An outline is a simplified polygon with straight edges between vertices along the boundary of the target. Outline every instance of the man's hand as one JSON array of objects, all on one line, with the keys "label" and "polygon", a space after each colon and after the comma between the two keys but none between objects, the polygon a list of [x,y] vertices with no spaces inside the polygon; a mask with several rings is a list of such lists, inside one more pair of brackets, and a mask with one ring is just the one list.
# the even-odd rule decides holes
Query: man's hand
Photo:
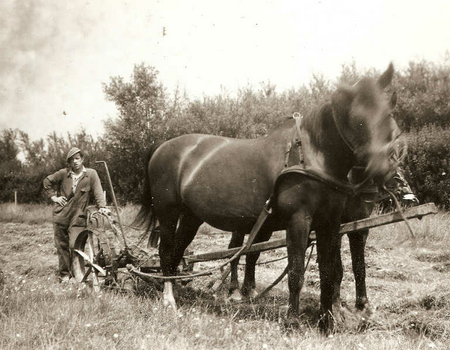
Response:
[{"label": "man's hand", "polygon": [[63,196],[58,197],[56,196],[52,196],[51,199],[53,202],[59,204],[61,206],[65,206],[67,203],[67,198]]},{"label": "man's hand", "polygon": [[111,215],[111,211],[107,208],[101,207],[103,208],[99,208],[99,210],[98,210],[101,214],[105,215],[109,215],[107,216]]}]

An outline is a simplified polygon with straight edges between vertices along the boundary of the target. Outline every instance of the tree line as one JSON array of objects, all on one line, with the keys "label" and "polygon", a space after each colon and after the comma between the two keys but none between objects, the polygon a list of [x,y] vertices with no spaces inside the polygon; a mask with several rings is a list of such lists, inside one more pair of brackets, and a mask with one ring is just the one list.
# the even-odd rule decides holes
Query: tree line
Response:
[{"label": "tree line", "polygon": [[[109,82],[103,84],[104,97],[117,106],[117,116],[104,121],[104,135],[95,139],[83,129],[74,134],[58,135],[54,132],[39,140],[31,141],[25,132],[15,129],[0,130],[0,202],[14,201],[14,191],[18,191],[20,202],[47,202],[42,187],[42,180],[49,174],[65,166],[65,155],[70,147],[76,146],[86,151],[86,165],[96,168],[95,160],[103,160],[107,162],[116,194],[121,204],[139,202],[142,188],[145,152],[153,142],[167,140],[186,133],[204,133],[239,138],[253,138],[265,135],[269,129],[275,126],[284,118],[296,112],[303,114],[314,106],[327,100],[337,84],[353,84],[363,76],[376,76],[381,73],[374,69],[359,71],[355,64],[343,65],[339,76],[334,83],[320,74],[313,75],[309,83],[279,92],[271,82],[263,82],[255,86],[248,85],[233,93],[224,90],[219,94],[192,100],[183,92],[177,89],[170,95],[158,78],[157,68],[142,64],[135,66],[129,81],[119,76],[110,78]],[[404,161],[407,179],[422,202],[432,201],[443,208],[450,208],[449,148],[450,140],[450,55],[439,64],[426,61],[412,62],[403,70],[397,71],[391,89],[397,91],[398,101],[393,114],[408,141],[408,154]],[[100,167],[98,171],[103,183],[104,189],[108,190],[104,169]],[[25,157],[23,161],[19,160],[18,155]]]}]

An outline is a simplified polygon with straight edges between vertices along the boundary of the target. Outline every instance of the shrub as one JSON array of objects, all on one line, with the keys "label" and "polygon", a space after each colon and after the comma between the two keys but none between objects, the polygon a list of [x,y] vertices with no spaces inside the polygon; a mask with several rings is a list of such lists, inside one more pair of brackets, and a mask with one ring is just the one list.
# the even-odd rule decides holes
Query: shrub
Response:
[{"label": "shrub", "polygon": [[426,125],[433,124],[439,126],[446,127],[450,127],[450,105],[449,101],[450,91],[450,60],[446,59],[442,64],[435,64],[427,61],[411,62],[405,70],[398,73],[394,83],[394,88],[398,93],[398,100],[397,107],[394,111],[394,115],[400,126],[403,130],[408,131],[421,128]]},{"label": "shrub", "polygon": [[418,196],[422,203],[429,202],[433,202],[442,207],[448,209],[450,208],[450,179],[449,170],[450,149],[448,146],[450,143],[450,128],[443,128],[432,125],[428,125],[418,130],[412,131],[407,135],[408,141],[408,154],[405,160],[405,169],[409,180],[412,187]]}]

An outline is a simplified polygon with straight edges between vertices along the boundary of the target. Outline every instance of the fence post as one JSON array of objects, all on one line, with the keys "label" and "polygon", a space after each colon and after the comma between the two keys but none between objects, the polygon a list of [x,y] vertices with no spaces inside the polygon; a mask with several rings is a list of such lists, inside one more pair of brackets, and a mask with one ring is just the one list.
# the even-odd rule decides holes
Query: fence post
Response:
[{"label": "fence post", "polygon": [[17,190],[15,190],[14,193],[15,202],[15,206],[14,207],[16,211],[17,209]]}]

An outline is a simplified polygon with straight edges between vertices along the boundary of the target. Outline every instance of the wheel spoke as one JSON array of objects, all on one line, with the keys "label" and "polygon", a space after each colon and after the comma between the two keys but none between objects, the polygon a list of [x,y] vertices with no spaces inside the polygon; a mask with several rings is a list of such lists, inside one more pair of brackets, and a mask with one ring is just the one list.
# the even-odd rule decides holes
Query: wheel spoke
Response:
[{"label": "wheel spoke", "polygon": [[91,263],[91,261],[88,255],[85,253],[77,249],[73,250],[78,254],[84,258],[84,260],[88,262],[89,263]]},{"label": "wheel spoke", "polygon": [[74,250],[76,253],[83,257],[85,261],[85,265],[89,266],[89,269],[94,268],[103,275],[106,276],[106,271],[101,267],[93,262],[87,254],[79,250]]},{"label": "wheel spoke", "polygon": [[81,281],[81,283],[86,281],[88,277],[92,271],[92,267],[89,267],[86,272]]},{"label": "wheel spoke", "polygon": [[90,230],[85,230],[80,232],[75,242],[73,250],[72,268],[76,279],[79,283],[86,282],[92,283],[94,291],[100,291],[100,282],[99,277],[107,276],[109,272],[108,273],[105,267],[105,258],[102,252],[102,246],[98,234]]},{"label": "wheel spoke", "polygon": [[104,276],[108,275],[107,274],[105,270],[103,268],[96,264],[92,263],[91,266],[94,268],[100,273]]}]

